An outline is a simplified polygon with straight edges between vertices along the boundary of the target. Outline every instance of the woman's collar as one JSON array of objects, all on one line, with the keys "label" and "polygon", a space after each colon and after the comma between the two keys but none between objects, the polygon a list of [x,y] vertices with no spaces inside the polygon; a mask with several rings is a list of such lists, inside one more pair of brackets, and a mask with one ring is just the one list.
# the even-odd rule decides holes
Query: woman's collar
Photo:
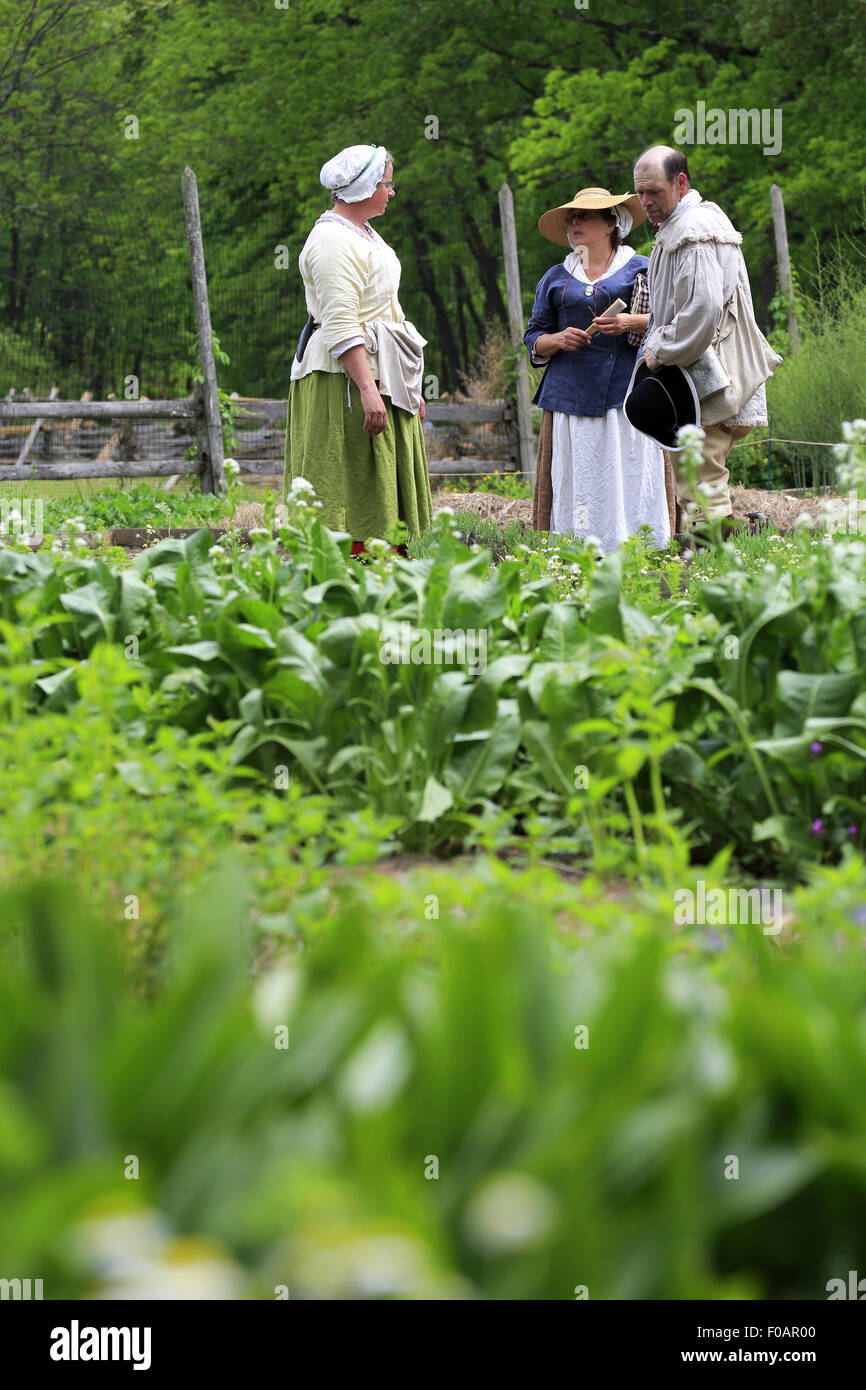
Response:
[{"label": "woman's collar", "polygon": [[379,239],[379,235],[368,221],[364,221],[364,231],[358,224],[353,222],[332,208],[325,211],[317,220],[318,222],[335,220],[348,227],[365,240]]},{"label": "woman's collar", "polygon": [[[563,262],[564,267],[568,273],[584,283],[596,283],[591,281],[585,271],[581,256],[572,250]],[[616,253],[609,267],[599,279],[603,279],[622,267],[636,254],[634,249],[622,243],[617,249]]]}]

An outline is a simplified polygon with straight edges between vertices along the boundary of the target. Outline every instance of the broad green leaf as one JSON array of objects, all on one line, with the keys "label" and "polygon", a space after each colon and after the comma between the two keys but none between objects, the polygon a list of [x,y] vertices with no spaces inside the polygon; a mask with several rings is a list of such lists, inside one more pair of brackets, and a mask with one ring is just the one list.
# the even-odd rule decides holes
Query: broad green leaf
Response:
[{"label": "broad green leaf", "polygon": [[862,681],[859,673],[830,673],[812,674],[800,671],[782,670],[777,675],[777,696],[783,723],[792,730],[800,730],[806,720],[815,717],[841,716],[847,713],[855,696],[861,687]]},{"label": "broad green leaf", "polygon": [[543,663],[568,661],[585,651],[588,633],[574,604],[565,600],[550,605],[542,635],[536,646],[537,661]]},{"label": "broad green leaf", "polygon": [[623,640],[624,634],[620,601],[622,582],[622,555],[618,551],[605,556],[592,579],[587,624],[590,631]]},{"label": "broad green leaf", "polygon": [[116,617],[110,611],[109,606],[110,600],[104,589],[97,582],[93,581],[85,585],[66,593],[61,594],[60,601],[65,608],[72,612],[94,617],[98,620],[106,637],[112,639]]},{"label": "broad green leaf", "polygon": [[492,797],[501,787],[514,762],[521,736],[521,726],[515,700],[500,700],[497,718],[491,729],[471,735],[461,735],[457,738],[451,758],[445,769],[445,780],[459,801],[464,804],[482,797]]},{"label": "broad green leaf", "polygon": [[432,822],[437,820],[454,805],[454,799],[451,792],[432,777],[428,777],[423,790],[420,807],[416,815],[416,820],[423,822]]},{"label": "broad green leaf", "polygon": [[194,643],[168,647],[166,651],[171,654],[187,656],[199,661],[208,662],[216,660],[224,656],[221,646],[218,642],[211,640],[204,640]]}]

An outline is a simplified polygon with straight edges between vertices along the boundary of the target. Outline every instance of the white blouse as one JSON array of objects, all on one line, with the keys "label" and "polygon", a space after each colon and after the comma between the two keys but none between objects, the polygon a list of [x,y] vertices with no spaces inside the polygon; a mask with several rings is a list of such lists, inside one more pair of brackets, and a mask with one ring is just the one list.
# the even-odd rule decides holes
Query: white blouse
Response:
[{"label": "white blouse", "polygon": [[[401,269],[398,257],[382,238],[365,222],[370,235],[335,211],[327,211],[313,226],[299,257],[299,267],[304,284],[307,310],[321,327],[310,336],[302,361],[292,360],[291,379],[297,379],[317,370],[335,373],[342,370],[337,357],[351,347],[364,344],[364,325],[377,320],[401,323],[406,320],[398,298]],[[378,380],[377,358],[368,352],[367,357],[374,376]]]}]

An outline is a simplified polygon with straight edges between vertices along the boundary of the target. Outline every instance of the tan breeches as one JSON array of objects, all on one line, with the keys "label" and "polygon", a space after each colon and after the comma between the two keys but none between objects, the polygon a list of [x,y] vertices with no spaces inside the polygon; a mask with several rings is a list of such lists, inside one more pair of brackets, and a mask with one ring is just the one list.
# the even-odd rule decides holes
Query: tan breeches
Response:
[{"label": "tan breeches", "polygon": [[[705,484],[709,491],[703,490],[708,519],[715,520],[731,514],[731,500],[728,486],[729,470],[725,463],[732,445],[747,436],[751,427],[715,425],[705,427],[705,437],[702,444],[702,460],[697,477],[698,484]],[[683,505],[696,499],[682,468],[682,455],[678,452],[671,455],[674,471],[678,502]]]}]

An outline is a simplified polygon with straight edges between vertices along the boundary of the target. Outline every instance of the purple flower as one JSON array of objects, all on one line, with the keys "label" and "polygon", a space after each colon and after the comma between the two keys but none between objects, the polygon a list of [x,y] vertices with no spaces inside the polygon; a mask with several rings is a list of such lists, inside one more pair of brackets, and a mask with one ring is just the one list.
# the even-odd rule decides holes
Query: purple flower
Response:
[{"label": "purple flower", "polygon": [[854,922],[857,926],[866,927],[866,905],[862,905],[852,911],[851,915]]},{"label": "purple flower", "polygon": [[854,825],[849,825],[846,832],[850,835],[856,835],[860,832],[858,826]]},{"label": "purple flower", "polygon": [[816,757],[820,755],[823,749],[823,743],[814,740],[810,745],[810,752]]},{"label": "purple flower", "polygon": [[811,833],[814,835],[820,835],[823,830],[823,820],[819,818],[813,821],[811,828]]},{"label": "purple flower", "polygon": [[705,950],[712,951],[719,951],[724,949],[727,943],[720,932],[714,930],[710,930],[704,934],[702,943]]}]

